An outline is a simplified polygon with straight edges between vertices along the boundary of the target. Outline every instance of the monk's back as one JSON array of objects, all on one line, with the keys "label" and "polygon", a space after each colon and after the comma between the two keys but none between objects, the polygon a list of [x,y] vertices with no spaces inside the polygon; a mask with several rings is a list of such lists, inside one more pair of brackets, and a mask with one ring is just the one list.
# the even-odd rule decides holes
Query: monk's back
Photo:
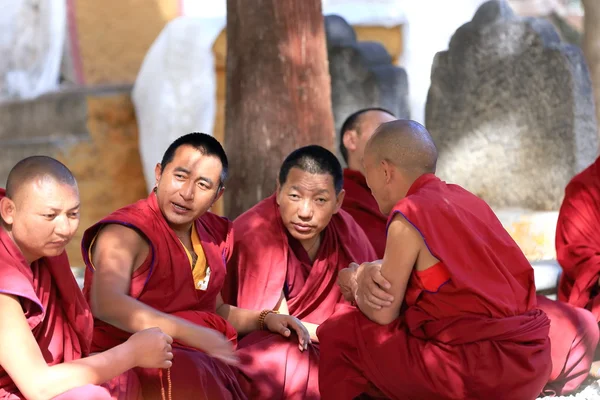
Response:
[{"label": "monk's back", "polygon": [[533,270],[527,260],[486,203],[460,186],[448,184],[429,174],[421,177],[414,183],[406,198],[400,201],[392,211],[402,213],[406,219],[412,223],[421,234],[428,249],[441,263],[425,271],[414,271],[409,288],[422,292],[418,297],[419,307],[433,318],[452,317],[464,314],[476,314],[493,318],[499,318],[520,315],[535,307],[535,291]]}]

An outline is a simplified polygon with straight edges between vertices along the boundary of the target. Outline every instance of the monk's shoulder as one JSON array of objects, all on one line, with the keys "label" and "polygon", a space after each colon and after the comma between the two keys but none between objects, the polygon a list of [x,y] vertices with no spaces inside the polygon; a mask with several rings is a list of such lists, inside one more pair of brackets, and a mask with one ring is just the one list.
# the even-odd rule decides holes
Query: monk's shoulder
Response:
[{"label": "monk's shoulder", "polygon": [[217,215],[211,212],[207,212],[199,218],[200,222],[205,228],[213,237],[213,238],[219,242],[228,242],[233,233],[233,225],[232,221],[225,217]]}]

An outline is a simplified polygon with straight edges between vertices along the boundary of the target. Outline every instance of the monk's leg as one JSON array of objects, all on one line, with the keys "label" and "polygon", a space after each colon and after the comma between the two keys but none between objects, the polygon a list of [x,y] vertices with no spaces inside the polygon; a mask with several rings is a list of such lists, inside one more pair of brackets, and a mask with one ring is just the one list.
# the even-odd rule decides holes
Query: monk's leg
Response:
[{"label": "monk's leg", "polygon": [[175,348],[173,350],[173,365],[170,370],[144,369],[136,369],[142,386],[144,400],[161,400],[163,387],[166,394],[170,390],[174,399],[221,400],[244,400],[246,397],[238,384],[235,372],[233,368],[220,361],[215,359],[200,351],[186,348]]},{"label": "monk's leg", "polygon": [[105,388],[108,389],[111,395],[113,400],[143,400],[142,392],[140,382],[138,377],[134,370],[130,370],[101,385]]},{"label": "monk's leg", "polygon": [[360,358],[356,340],[353,314],[358,311],[351,306],[338,311],[333,318],[320,325],[317,333],[320,343],[319,382],[320,395],[323,400],[334,399],[350,399],[375,398],[379,397],[379,391],[372,385],[359,368],[363,363]]},{"label": "monk's leg", "polygon": [[538,296],[538,307],[542,309],[550,319],[551,323],[549,335],[551,344],[552,364],[552,370],[549,381],[544,389],[544,393],[560,395],[569,393],[577,389],[582,382],[587,378],[592,362],[600,333],[594,315],[585,309],[574,307],[565,303],[552,301],[542,296]]},{"label": "monk's leg", "polygon": [[111,400],[112,397],[109,391],[105,388],[101,386],[97,386],[89,384],[87,385],[72,389],[55,397],[51,400],[80,400],[84,399],[89,400]]},{"label": "monk's leg", "polygon": [[277,334],[265,331],[256,331],[244,337],[238,344],[238,349],[236,353],[240,358],[241,363],[238,373],[238,381],[248,398],[257,399],[316,400],[320,399],[318,384],[319,344],[312,344],[302,353],[298,348],[296,337],[289,339]]}]

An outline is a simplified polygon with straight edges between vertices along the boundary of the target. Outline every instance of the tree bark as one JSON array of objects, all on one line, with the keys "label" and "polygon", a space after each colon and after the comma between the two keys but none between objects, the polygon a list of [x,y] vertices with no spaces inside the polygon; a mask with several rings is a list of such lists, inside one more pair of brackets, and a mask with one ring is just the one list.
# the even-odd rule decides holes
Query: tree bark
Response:
[{"label": "tree bark", "polygon": [[321,0],[227,0],[227,74],[225,142],[230,165],[230,177],[225,194],[225,212],[228,217],[234,218],[274,192],[278,172],[283,159],[296,148],[310,144],[318,144],[333,151],[335,135],[331,105],[330,84]]},{"label": "tree bark", "polygon": [[584,23],[583,50],[589,70],[592,83],[596,108],[596,118],[599,125],[600,123],[600,1],[596,0],[582,0],[584,11]]}]

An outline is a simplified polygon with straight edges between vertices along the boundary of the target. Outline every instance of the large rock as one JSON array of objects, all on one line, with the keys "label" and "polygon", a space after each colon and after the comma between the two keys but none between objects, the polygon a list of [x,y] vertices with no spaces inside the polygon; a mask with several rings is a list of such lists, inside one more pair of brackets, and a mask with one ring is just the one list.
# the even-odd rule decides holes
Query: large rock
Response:
[{"label": "large rock", "polygon": [[470,22],[459,28],[452,38],[448,50],[437,54],[432,69],[432,80],[426,108],[426,125],[434,137],[439,150],[438,173],[442,178],[461,184],[486,200],[495,208],[516,207],[537,210],[557,210],[562,200],[564,189],[571,177],[595,160],[598,147],[591,83],[581,50],[563,42],[551,24],[545,20],[516,17],[505,1],[493,0],[483,4]]},{"label": "large rock", "polygon": [[61,60],[66,33],[66,0],[6,0],[1,2],[0,23],[0,76],[0,100],[7,99],[30,99],[57,88],[58,84]]},{"label": "large rock", "polygon": [[373,107],[382,107],[388,109],[400,118],[410,118],[408,99],[408,82],[405,70],[394,65],[392,58],[383,45],[377,42],[365,42],[357,41],[355,31],[342,17],[335,15],[330,15],[325,17],[329,64],[331,79],[332,104],[335,126],[339,141],[339,132],[344,121],[349,115],[362,108]]}]

